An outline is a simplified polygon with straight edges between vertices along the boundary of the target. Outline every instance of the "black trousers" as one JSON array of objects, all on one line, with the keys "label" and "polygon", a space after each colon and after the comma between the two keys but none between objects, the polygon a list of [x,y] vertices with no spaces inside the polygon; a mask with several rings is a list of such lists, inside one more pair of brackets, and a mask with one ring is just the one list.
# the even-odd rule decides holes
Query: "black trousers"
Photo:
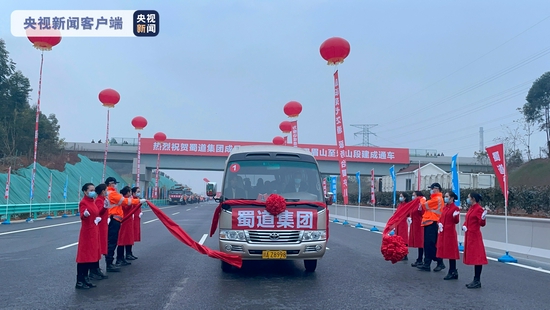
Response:
[{"label": "black trousers", "polygon": [[96,263],[77,263],[77,274],[78,276],[87,277],[90,269],[94,268],[94,267]]},{"label": "black trousers", "polygon": [[[115,250],[117,247],[118,239],[121,223],[111,217],[111,219],[108,228],[108,252],[106,256],[106,264],[109,265],[113,263],[114,258]],[[117,252],[117,254],[119,254],[120,248],[120,246]],[[124,250],[122,247],[122,251]]]},{"label": "black trousers", "polygon": [[436,258],[437,248],[436,248],[438,233],[438,226],[437,221],[427,226],[424,226],[424,249],[425,259],[424,263],[427,265],[430,265],[432,261],[437,261],[438,263],[442,263],[442,259]]}]

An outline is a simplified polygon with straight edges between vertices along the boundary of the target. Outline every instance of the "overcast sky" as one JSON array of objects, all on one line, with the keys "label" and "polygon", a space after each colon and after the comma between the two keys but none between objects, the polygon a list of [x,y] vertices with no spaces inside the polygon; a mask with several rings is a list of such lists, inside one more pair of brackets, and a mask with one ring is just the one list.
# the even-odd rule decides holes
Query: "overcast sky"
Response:
[{"label": "overcast sky", "polygon": [[[26,38],[13,37],[8,27],[12,10],[46,9],[89,10],[155,9],[160,13],[160,36],[153,38],[66,38],[50,52],[45,53],[41,111],[56,114],[61,126],[61,136],[68,141],[86,142],[105,138],[106,111],[96,97],[102,89],[113,88],[121,93],[121,101],[111,112],[110,137],[134,137],[138,135],[129,122],[134,116],[143,115],[149,122],[142,135],[150,137],[157,131],[164,131],[169,138],[269,141],[280,132],[277,125],[286,118],[281,108],[287,101],[296,100],[303,104],[303,112],[299,119],[299,140],[304,143],[335,144],[332,68],[319,55],[319,45],[330,36],[341,36],[351,43],[351,52],[345,63],[339,66],[340,82],[347,145],[361,143],[350,124],[377,124],[370,142],[379,146],[430,149],[450,155],[471,156],[479,147],[479,127],[485,128],[485,146],[493,144],[494,139],[504,135],[502,125],[514,126],[513,121],[521,116],[514,110],[523,105],[528,90],[534,80],[550,69],[548,30],[550,26],[550,2],[546,0],[534,1],[361,1],[329,0],[166,1],[35,1],[2,0],[0,32],[17,67],[29,78],[34,89],[32,96],[34,104],[37,96],[40,52],[34,49]],[[221,179],[220,173],[167,171],[177,180],[195,187],[203,187],[202,178]],[[544,133],[536,132],[533,137],[532,147],[537,155],[545,140]]]}]

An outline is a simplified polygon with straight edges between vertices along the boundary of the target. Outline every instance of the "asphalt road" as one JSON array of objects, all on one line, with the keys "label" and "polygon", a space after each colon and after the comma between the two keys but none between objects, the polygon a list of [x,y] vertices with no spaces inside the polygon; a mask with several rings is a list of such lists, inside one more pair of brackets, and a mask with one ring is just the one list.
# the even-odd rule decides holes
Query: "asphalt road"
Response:
[{"label": "asphalt road", "polygon": [[[460,278],[456,281],[443,281],[446,271],[425,273],[409,266],[411,261],[393,265],[384,260],[380,252],[381,235],[364,230],[332,223],[327,255],[319,262],[316,273],[305,273],[302,262],[273,261],[245,263],[242,269],[227,274],[222,272],[219,261],[200,254],[177,241],[151,212],[145,212],[142,221],[142,241],[134,246],[134,254],[139,258],[119,273],[109,273],[109,279],[96,281],[97,287],[89,290],[75,290],[76,266],[75,260],[76,246],[67,246],[77,242],[80,225],[75,217],[0,226],[0,309],[497,309],[545,309],[550,303],[548,288],[550,274],[491,261],[482,272],[482,289],[468,290],[464,285],[473,279],[473,267],[458,264]],[[164,211],[196,240],[200,240],[208,232],[215,204],[162,207]],[[204,244],[217,250],[216,238],[207,238]]]}]

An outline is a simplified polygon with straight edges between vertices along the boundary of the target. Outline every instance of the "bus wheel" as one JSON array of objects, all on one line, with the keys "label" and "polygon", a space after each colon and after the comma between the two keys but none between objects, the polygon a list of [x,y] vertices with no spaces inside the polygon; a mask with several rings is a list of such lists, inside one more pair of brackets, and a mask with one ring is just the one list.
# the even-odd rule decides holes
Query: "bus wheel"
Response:
[{"label": "bus wheel", "polygon": [[317,264],[317,260],[304,260],[304,265],[307,272],[314,272],[316,270]]},{"label": "bus wheel", "polygon": [[222,271],[228,273],[226,272],[230,272],[232,270],[232,266],[229,264],[223,261],[221,261],[221,267]]}]

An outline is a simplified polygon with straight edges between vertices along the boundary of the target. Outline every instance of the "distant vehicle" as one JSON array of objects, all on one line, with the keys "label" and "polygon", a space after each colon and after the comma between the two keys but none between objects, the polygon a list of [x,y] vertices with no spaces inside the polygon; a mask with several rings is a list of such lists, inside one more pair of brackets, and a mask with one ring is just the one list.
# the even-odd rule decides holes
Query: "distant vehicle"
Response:
[{"label": "distant vehicle", "polygon": [[[220,251],[241,256],[243,260],[264,260],[269,259],[292,260],[303,260],[306,271],[311,272],[315,271],[318,260],[324,256],[326,249],[326,237],[328,216],[327,208],[332,202],[332,194],[324,195],[322,187],[321,177],[317,161],[312,154],[304,149],[286,146],[260,145],[262,146],[243,146],[231,152],[226,161],[221,195],[217,191],[217,186],[215,182],[206,183],[206,192],[209,197],[214,197],[223,205],[218,223],[219,231],[219,245]],[[269,195],[277,193],[292,204],[287,205],[285,211],[275,216],[266,211],[265,207],[245,204],[231,205],[230,200],[265,200]],[[224,272],[230,271],[232,266],[222,261],[221,266]]]}]

